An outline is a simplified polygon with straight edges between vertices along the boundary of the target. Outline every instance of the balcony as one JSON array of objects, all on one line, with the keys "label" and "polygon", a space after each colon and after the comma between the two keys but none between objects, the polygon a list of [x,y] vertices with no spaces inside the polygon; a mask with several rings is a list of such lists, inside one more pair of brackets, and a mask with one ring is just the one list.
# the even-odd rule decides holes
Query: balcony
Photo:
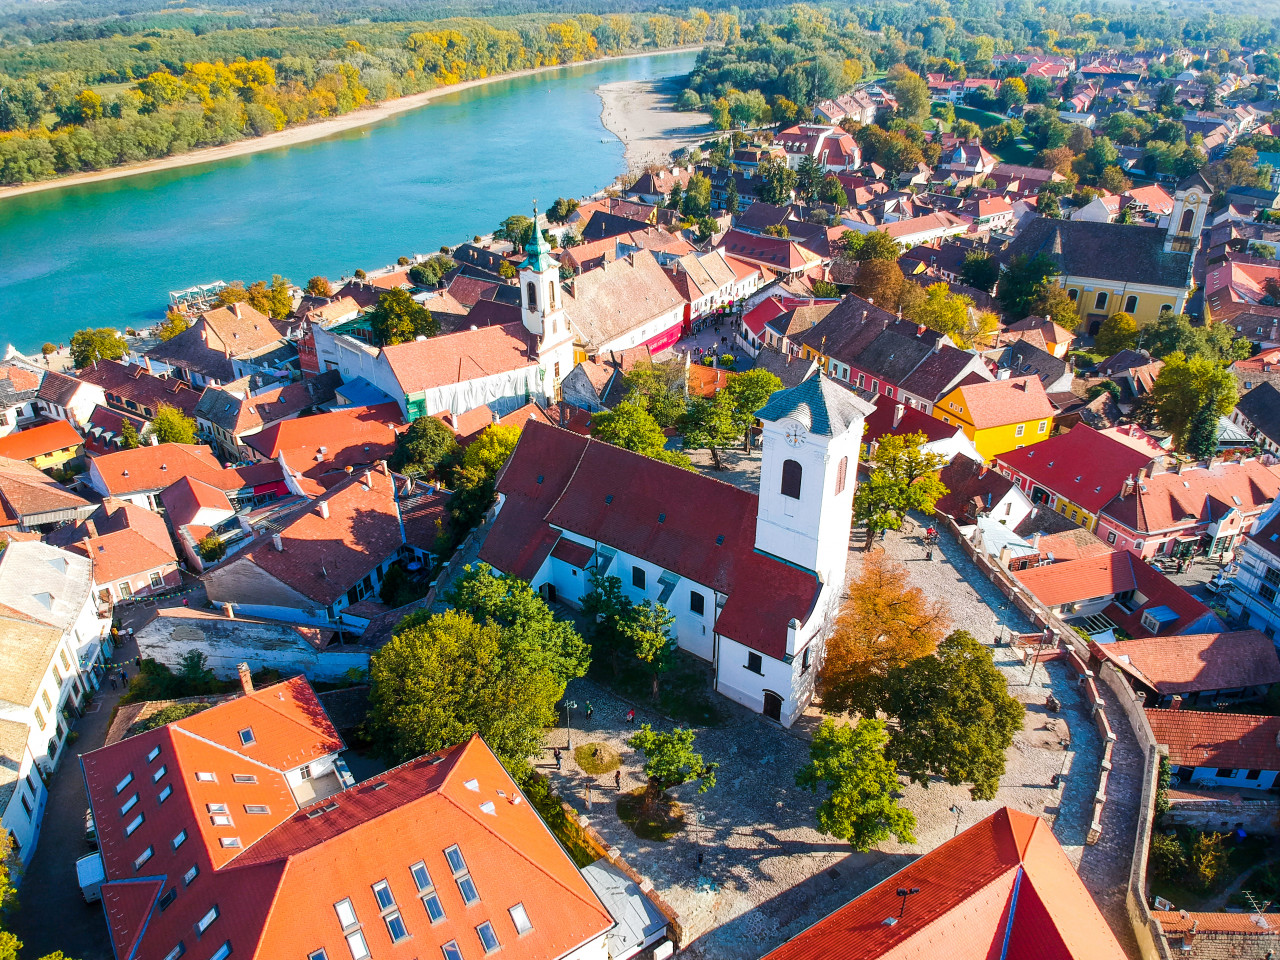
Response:
[{"label": "balcony", "polygon": [[345,786],[336,770],[331,770],[323,775],[302,781],[297,784],[291,784],[291,788],[295,801],[301,807],[326,798],[343,790]]}]

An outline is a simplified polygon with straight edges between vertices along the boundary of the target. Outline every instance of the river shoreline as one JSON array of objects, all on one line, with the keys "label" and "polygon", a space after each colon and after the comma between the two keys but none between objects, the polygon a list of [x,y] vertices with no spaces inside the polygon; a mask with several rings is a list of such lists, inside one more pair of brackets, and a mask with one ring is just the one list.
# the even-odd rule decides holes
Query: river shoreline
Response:
[{"label": "river shoreline", "polygon": [[[347,131],[372,125],[403,113],[418,109],[443,96],[499,81],[532,76],[573,67],[703,49],[701,45],[693,45],[517,71],[441,87],[359,109],[341,117],[311,122],[259,137],[250,138],[221,146],[203,148],[179,155],[101,170],[78,173],[53,179],[0,187],[0,201],[39,192],[126,178],[143,174],[200,165],[320,140]],[[609,127],[627,146],[629,162],[631,148],[626,138]]]},{"label": "river shoreline", "polygon": [[680,91],[672,77],[655,80],[622,81],[601,85],[597,91],[602,101],[601,124],[624,143],[627,167],[630,172],[639,173],[646,165],[667,163],[672,152],[699,144],[715,133],[709,115],[701,112],[676,112],[674,102]]}]

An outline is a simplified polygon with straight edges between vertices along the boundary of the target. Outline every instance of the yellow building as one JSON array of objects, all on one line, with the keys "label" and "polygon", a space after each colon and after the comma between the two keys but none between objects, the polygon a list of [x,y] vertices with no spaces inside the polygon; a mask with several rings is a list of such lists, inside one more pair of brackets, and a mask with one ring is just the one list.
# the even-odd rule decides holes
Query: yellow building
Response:
[{"label": "yellow building", "polygon": [[1175,205],[1166,223],[1159,226],[1037,218],[1028,223],[1000,256],[1006,266],[1016,257],[1047,257],[1058,271],[1055,280],[1075,303],[1089,335],[1096,334],[1103,320],[1119,311],[1133,315],[1140,325],[1157,319],[1163,310],[1181,313],[1192,287],[1192,261],[1213,192],[1198,174],[1180,184],[1175,193]]},{"label": "yellow building", "polygon": [[50,470],[61,466],[83,454],[83,440],[72,425],[65,421],[57,420],[12,433],[0,439],[0,457],[25,461],[42,470]]},{"label": "yellow building", "polygon": [[1054,410],[1038,378],[1030,376],[996,381],[977,381],[960,385],[942,397],[933,409],[932,415],[948,424],[958,424],[972,441],[985,462],[990,462],[1000,454],[1045,440],[1052,435]]}]

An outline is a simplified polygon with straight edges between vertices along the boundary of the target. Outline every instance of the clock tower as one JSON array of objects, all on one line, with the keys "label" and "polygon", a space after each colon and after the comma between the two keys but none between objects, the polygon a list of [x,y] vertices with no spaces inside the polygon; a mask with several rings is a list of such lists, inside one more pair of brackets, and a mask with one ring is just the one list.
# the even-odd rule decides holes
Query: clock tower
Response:
[{"label": "clock tower", "polygon": [[852,507],[864,420],[873,408],[850,391],[835,383],[818,370],[796,387],[775,392],[757,415],[763,426],[763,448],[755,543],[756,549],[818,574],[824,584],[843,585],[852,519]]}]

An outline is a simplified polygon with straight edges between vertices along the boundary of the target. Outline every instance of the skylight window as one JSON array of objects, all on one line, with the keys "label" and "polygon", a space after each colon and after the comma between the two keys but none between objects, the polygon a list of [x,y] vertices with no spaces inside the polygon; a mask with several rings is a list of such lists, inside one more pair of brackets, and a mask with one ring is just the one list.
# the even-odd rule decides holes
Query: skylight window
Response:
[{"label": "skylight window", "polygon": [[164,960],[177,960],[185,954],[185,945],[180,941],[165,957]]},{"label": "skylight window", "polygon": [[251,728],[246,728],[241,730],[238,733],[242,745],[246,746],[254,744],[257,741]]},{"label": "skylight window", "polygon": [[153,848],[149,846],[134,860],[134,866],[135,870],[140,869],[153,855]]},{"label": "skylight window", "polygon": [[224,837],[220,839],[220,843],[223,848],[239,848],[241,845],[239,838],[233,837]]},{"label": "skylight window", "polygon": [[210,908],[208,912],[199,919],[195,925],[198,934],[203,934],[219,916],[219,908],[216,904]]},{"label": "skylight window", "polygon": [[395,900],[390,890],[386,879],[372,885],[372,889],[380,910],[385,910],[395,906]]},{"label": "skylight window", "polygon": [[518,903],[508,909],[517,933],[522,935],[532,930],[533,928],[523,903]]},{"label": "skylight window", "polygon": [[490,922],[486,921],[477,926],[476,930],[486,954],[492,953],[500,948],[500,944],[496,935]]},{"label": "skylight window", "polygon": [[187,834],[186,830],[182,830],[172,839],[172,846],[174,850],[178,849],[187,839]]},{"label": "skylight window", "polygon": [[167,766],[162,764],[153,774],[153,782],[157,782],[167,774]]},{"label": "skylight window", "polygon": [[147,758],[147,762],[149,763],[153,761],[158,757],[161,748],[157,745],[148,753]]},{"label": "skylight window", "polygon": [[258,782],[255,775],[241,774],[233,774],[233,782],[245,784],[255,784]]},{"label": "skylight window", "polygon": [[227,807],[225,803],[210,803],[206,805],[208,813],[227,813]]},{"label": "skylight window", "polygon": [[479,785],[477,780],[473,778],[464,782],[464,787],[469,790],[475,792],[479,792]]},{"label": "skylight window", "polygon": [[465,904],[469,906],[480,901],[480,897],[458,846],[454,845],[444,851],[447,860]]},{"label": "skylight window", "polygon": [[128,813],[137,803],[139,799],[139,795],[135,793],[121,806],[121,814],[122,816]]},{"label": "skylight window", "polygon": [[171,794],[173,789],[171,784],[167,784],[160,792],[158,796],[158,803],[163,803]]},{"label": "skylight window", "polygon": [[215,774],[211,772],[196,772],[195,776],[196,782],[218,782]]},{"label": "skylight window", "polygon": [[455,941],[450,941],[442,945],[441,949],[445,960],[463,960],[461,951]]},{"label": "skylight window", "polygon": [[130,772],[116,785],[115,792],[118,796],[134,779],[132,772]]},{"label": "skylight window", "polygon": [[410,866],[410,871],[426,911],[432,923],[437,923],[445,918],[444,911],[427,868],[424,862],[420,861]]},{"label": "skylight window", "polygon": [[221,945],[210,958],[210,960],[224,960],[231,955],[232,950],[230,941],[228,940]]},{"label": "skylight window", "polygon": [[126,826],[126,836],[130,836],[141,826],[145,819],[144,815],[140,813]]}]

